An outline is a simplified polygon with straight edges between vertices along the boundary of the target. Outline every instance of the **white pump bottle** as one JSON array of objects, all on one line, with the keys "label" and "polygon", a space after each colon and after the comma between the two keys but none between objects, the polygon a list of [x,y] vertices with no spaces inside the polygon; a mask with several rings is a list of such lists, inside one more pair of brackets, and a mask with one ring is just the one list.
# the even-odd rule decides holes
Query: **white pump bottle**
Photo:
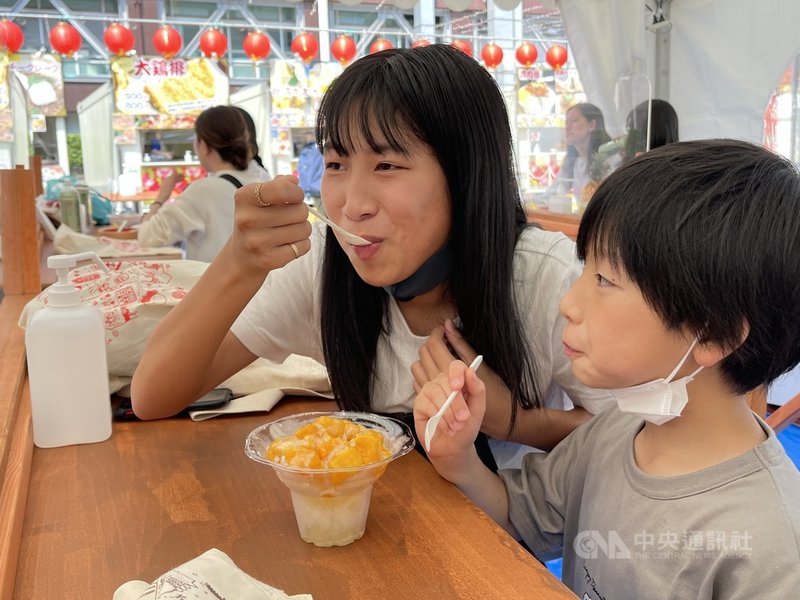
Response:
[{"label": "white pump bottle", "polygon": [[25,339],[30,388],[34,445],[45,448],[104,441],[111,436],[111,415],[103,317],[99,309],[81,302],[79,290],[68,281],[68,272],[78,261],[91,259],[106,272],[110,271],[93,252],[73,255],[57,255],[48,257],[48,267],[57,270],[59,281],[48,288],[48,305],[34,314],[26,328]]}]

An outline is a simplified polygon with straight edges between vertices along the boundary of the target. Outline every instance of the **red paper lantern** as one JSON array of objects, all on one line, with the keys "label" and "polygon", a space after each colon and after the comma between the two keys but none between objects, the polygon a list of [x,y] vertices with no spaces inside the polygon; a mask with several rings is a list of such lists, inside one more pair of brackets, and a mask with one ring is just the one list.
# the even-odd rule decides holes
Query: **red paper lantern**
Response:
[{"label": "red paper lantern", "polygon": [[310,62],[316,55],[318,51],[318,43],[316,38],[312,35],[306,32],[301,32],[292,40],[291,47],[292,52],[300,57],[306,63]]},{"label": "red paper lantern", "polygon": [[199,43],[201,51],[205,57],[220,57],[224,55],[227,50],[228,44],[226,36],[218,28],[211,27],[204,32],[200,38]]},{"label": "red paper lantern", "polygon": [[126,27],[118,23],[113,23],[104,31],[104,41],[110,52],[118,56],[123,56],[132,50],[135,44],[134,35],[132,31]]},{"label": "red paper lantern", "polygon": [[481,56],[487,68],[494,69],[503,62],[503,51],[501,47],[492,42],[484,46],[481,52]]},{"label": "red paper lantern", "polygon": [[422,38],[415,40],[411,45],[412,48],[418,48],[428,46],[432,43],[429,40]]},{"label": "red paper lantern", "polygon": [[465,40],[454,40],[451,42],[451,46],[459,50],[465,54],[471,57],[473,53],[471,45]]},{"label": "red paper lantern", "polygon": [[567,49],[561,45],[555,44],[548,49],[546,53],[546,61],[554,70],[558,70],[566,64],[568,57]]},{"label": "red paper lantern", "polygon": [[335,39],[331,47],[331,55],[344,66],[355,57],[357,50],[355,42],[351,36],[342,34]]},{"label": "red paper lantern", "polygon": [[243,48],[247,56],[254,62],[265,59],[269,55],[271,48],[271,44],[267,35],[259,31],[253,31],[248,33],[243,42]]},{"label": "red paper lantern", "polygon": [[81,37],[77,30],[70,24],[62,21],[50,30],[49,37],[50,43],[54,50],[69,57],[70,57],[81,48]]},{"label": "red paper lantern", "polygon": [[528,42],[524,42],[516,49],[516,58],[519,63],[525,67],[529,67],[536,62],[538,55],[538,51],[535,45]]},{"label": "red paper lantern", "polygon": [[378,38],[371,44],[369,52],[371,54],[385,50],[394,48],[393,44],[388,40],[384,38]]},{"label": "red paper lantern", "polygon": [[182,38],[179,32],[171,26],[165,25],[158,29],[155,33],[153,39],[153,44],[156,50],[166,59],[170,59],[176,55],[182,49]]},{"label": "red paper lantern", "polygon": [[15,23],[4,18],[0,23],[0,27],[4,30],[5,43],[0,44],[0,49],[7,49],[10,53],[15,53],[22,47],[24,40],[24,36],[21,28]]}]

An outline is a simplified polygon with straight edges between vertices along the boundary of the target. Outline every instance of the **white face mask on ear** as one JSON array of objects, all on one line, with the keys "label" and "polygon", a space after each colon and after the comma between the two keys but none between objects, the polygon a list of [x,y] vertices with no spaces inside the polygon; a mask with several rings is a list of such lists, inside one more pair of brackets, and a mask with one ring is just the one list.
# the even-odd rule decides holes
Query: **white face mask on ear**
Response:
[{"label": "white face mask on ear", "polygon": [[666,379],[661,378],[649,382],[626,388],[609,390],[615,399],[619,409],[623,412],[637,415],[648,422],[658,425],[663,424],[680,415],[688,401],[687,384],[703,369],[702,365],[690,375],[677,380],[671,381],[686,361],[697,342],[696,338],[682,359]]}]

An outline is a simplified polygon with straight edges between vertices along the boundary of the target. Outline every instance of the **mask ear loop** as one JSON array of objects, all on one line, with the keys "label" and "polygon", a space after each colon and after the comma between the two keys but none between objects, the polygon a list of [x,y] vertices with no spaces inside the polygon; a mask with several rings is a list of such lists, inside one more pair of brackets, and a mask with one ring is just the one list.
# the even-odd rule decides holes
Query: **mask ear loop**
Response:
[{"label": "mask ear loop", "polygon": [[[671,382],[680,369],[684,364],[690,355],[693,349],[698,343],[698,339],[695,338],[685,354],[678,364],[666,379],[667,383]],[[698,373],[705,367],[699,366],[700,367],[686,378],[691,381],[697,373]]]}]

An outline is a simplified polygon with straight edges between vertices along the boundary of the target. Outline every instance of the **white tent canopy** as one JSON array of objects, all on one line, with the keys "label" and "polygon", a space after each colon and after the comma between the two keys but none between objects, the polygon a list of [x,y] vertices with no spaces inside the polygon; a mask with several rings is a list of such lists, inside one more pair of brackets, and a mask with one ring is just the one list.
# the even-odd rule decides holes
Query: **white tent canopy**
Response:
[{"label": "white tent canopy", "polygon": [[[669,60],[660,67],[668,69],[669,92],[660,96],[672,103],[679,115],[681,140],[727,136],[761,143],[763,132],[763,118],[769,97],[789,63],[800,51],[800,2],[796,0],[696,0],[666,0],[671,26]],[[618,77],[639,73],[655,78],[655,34],[644,28],[653,18],[644,5],[654,8],[655,0],[561,0],[561,10],[574,56],[588,97],[608,115],[615,115],[612,94]]]}]

